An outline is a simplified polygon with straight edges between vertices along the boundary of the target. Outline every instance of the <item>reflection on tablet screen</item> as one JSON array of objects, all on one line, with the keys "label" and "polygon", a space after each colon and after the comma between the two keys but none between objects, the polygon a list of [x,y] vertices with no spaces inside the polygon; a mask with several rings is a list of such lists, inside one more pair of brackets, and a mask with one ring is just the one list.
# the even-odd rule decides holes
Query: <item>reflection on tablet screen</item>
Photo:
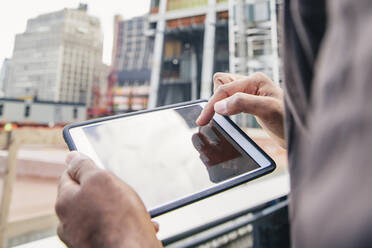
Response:
[{"label": "reflection on tablet screen", "polygon": [[253,170],[260,168],[231,138],[218,124],[213,121],[205,127],[198,127],[195,122],[202,109],[198,104],[186,107],[146,113],[89,126],[83,128],[85,134],[103,165],[134,188],[143,199],[147,208],[152,208],[178,198],[198,192],[223,181]]}]

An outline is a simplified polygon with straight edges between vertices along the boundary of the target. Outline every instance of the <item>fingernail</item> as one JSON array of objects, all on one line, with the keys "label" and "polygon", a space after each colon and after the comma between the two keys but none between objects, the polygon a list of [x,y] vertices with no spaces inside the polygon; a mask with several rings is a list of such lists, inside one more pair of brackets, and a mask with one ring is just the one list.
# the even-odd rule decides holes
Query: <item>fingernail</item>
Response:
[{"label": "fingernail", "polygon": [[222,101],[217,102],[214,106],[215,111],[220,114],[225,115],[223,114],[227,114],[227,102],[226,100],[222,100]]},{"label": "fingernail", "polygon": [[201,118],[204,112],[204,108],[199,115],[196,121],[197,125],[201,120]]}]

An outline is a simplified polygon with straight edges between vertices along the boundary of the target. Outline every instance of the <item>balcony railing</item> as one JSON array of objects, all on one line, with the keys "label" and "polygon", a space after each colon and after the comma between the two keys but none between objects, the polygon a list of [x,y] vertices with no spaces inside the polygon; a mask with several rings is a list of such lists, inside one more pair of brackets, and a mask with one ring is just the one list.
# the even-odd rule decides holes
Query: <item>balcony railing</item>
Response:
[{"label": "balcony railing", "polygon": [[162,241],[165,247],[197,247],[201,246],[206,247],[258,247],[262,248],[269,247],[290,247],[289,223],[288,218],[288,201],[287,196],[241,211],[205,224],[171,237]]}]

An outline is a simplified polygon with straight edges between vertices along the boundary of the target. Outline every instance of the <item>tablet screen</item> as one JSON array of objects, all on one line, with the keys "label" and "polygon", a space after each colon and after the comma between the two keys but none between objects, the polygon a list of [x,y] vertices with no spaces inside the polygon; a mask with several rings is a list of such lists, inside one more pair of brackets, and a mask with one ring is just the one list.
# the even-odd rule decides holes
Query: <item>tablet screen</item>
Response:
[{"label": "tablet screen", "polygon": [[134,188],[143,200],[147,208],[150,209],[171,201],[199,192],[224,181],[254,170],[260,167],[230,136],[214,119],[210,124],[204,127],[198,127],[195,123],[203,108],[199,105],[192,105],[185,107],[158,111],[100,122],[82,127],[83,132],[103,166],[108,170],[112,172]]}]

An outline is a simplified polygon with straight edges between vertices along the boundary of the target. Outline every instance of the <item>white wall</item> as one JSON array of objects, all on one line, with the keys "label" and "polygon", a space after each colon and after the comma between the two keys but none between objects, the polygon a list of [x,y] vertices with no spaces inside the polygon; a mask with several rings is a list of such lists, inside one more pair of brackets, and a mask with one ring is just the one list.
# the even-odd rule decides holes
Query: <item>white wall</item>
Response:
[{"label": "white wall", "polygon": [[[55,123],[53,124],[77,122],[86,120],[86,107],[82,105],[55,104],[51,103],[42,103],[38,102],[34,103],[29,103],[22,101],[17,101],[1,100],[0,98],[0,105],[3,104],[3,112],[0,118],[0,122],[16,122],[29,123],[44,124]],[[30,105],[30,112],[28,117],[25,116],[26,105]],[[74,111],[75,107],[77,110],[77,118],[74,118]]]}]

